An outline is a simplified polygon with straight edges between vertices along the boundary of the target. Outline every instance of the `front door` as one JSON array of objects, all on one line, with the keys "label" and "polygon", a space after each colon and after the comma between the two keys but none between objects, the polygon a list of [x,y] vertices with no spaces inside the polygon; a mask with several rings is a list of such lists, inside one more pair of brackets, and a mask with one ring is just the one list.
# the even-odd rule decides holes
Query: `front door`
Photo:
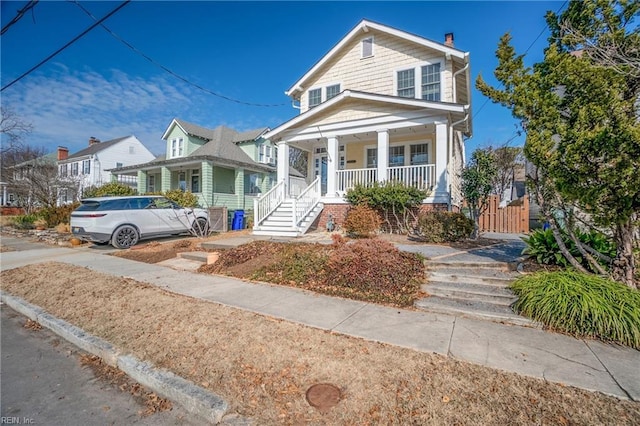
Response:
[{"label": "front door", "polygon": [[[321,187],[321,195],[325,195],[327,191],[327,166],[328,158],[325,150],[322,148],[316,150],[316,154],[314,156],[314,174],[316,177],[320,177]],[[317,152],[323,150],[325,152]]]}]

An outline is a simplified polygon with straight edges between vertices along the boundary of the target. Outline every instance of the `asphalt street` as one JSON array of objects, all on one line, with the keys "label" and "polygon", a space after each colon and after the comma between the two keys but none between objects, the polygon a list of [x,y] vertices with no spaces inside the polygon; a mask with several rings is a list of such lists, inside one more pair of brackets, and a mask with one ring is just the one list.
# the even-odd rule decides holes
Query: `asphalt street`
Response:
[{"label": "asphalt street", "polygon": [[23,327],[27,319],[3,304],[1,310],[1,342],[0,407],[1,415],[0,424],[67,425],[196,425],[201,423],[175,404],[171,411],[159,412],[145,417],[138,414],[146,408],[128,392],[124,392],[96,377],[90,368],[82,366],[79,360],[80,350],[46,329],[34,330]]}]

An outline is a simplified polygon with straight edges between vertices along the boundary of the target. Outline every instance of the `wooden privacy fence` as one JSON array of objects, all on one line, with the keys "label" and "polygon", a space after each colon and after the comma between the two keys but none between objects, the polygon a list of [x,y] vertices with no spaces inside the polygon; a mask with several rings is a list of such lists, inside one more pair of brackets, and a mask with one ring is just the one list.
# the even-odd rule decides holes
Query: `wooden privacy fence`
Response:
[{"label": "wooden privacy fence", "polygon": [[227,207],[209,207],[209,217],[211,229],[214,232],[227,232],[228,228],[228,214]]},{"label": "wooden privacy fence", "polygon": [[480,232],[518,233],[529,233],[529,218],[530,208],[528,195],[512,202],[506,207],[499,207],[500,201],[500,197],[496,195],[491,195],[489,201],[489,206],[480,217],[479,222]]}]

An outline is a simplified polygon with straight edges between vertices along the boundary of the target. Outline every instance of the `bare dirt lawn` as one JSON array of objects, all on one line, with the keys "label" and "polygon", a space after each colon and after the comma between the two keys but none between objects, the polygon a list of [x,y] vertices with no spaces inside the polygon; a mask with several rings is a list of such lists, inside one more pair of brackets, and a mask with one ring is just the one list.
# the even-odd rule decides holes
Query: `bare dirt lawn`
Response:
[{"label": "bare dirt lawn", "polygon": [[[254,418],[258,424],[496,424],[619,424],[640,425],[640,404],[453,360],[445,357],[339,335],[167,292],[150,285],[60,263],[48,263],[0,272],[1,289],[45,308],[49,312],[106,340],[125,351],[172,371],[220,395],[231,403],[233,411]],[[315,383],[332,383],[341,390],[341,398],[337,405],[324,413],[309,405],[305,397],[306,390]]]}]

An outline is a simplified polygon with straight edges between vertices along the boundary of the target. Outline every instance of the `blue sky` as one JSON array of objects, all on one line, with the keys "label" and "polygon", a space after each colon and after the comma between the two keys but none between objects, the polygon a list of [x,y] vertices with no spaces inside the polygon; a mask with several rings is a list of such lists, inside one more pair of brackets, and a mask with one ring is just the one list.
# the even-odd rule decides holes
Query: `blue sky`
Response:
[{"label": "blue sky", "polygon": [[[196,85],[245,103],[232,102],[210,94],[182,81],[148,61],[98,26],[48,62],[1,93],[1,102],[35,127],[27,142],[53,152],[58,145],[67,146],[72,153],[86,147],[90,135],[103,140],[134,134],[155,154],[164,153],[163,132],[174,117],[212,128],[223,124],[241,131],[266,126],[274,128],[297,114],[284,92],[361,20],[365,18],[437,41],[443,41],[445,33],[454,32],[456,48],[471,52],[472,80],[480,73],[494,85],[495,52],[500,36],[510,31],[518,53],[528,52],[524,61],[530,65],[541,60],[547,42],[544,15],[547,10],[557,11],[566,4],[562,1],[514,1],[316,2],[298,2],[132,1],[105,21],[105,26],[149,57]],[[1,82],[3,87],[71,40],[95,22],[73,1],[41,1],[1,36]],[[490,102],[475,89],[472,97],[474,134],[467,142],[467,153],[478,147],[501,145],[512,138],[510,145],[522,145],[525,139],[516,135],[517,123],[506,109]],[[118,6],[121,1],[91,2],[82,1],[81,5],[99,19]],[[3,28],[28,1],[1,1],[1,22]],[[268,107],[245,104],[277,105]]]}]

